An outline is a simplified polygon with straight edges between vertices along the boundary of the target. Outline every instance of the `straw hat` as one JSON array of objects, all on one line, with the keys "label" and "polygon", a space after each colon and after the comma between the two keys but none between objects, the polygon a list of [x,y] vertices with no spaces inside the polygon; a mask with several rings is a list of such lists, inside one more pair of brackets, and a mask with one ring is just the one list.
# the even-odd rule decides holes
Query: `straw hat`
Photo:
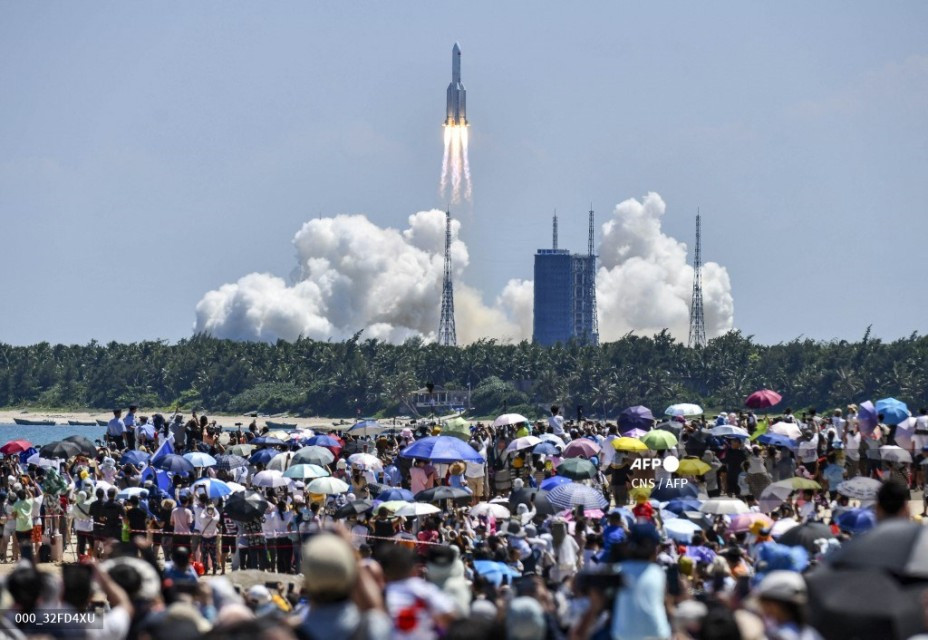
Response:
[{"label": "straw hat", "polygon": [[453,475],[459,475],[465,472],[467,466],[462,462],[458,461],[451,464],[449,468],[449,472]]}]

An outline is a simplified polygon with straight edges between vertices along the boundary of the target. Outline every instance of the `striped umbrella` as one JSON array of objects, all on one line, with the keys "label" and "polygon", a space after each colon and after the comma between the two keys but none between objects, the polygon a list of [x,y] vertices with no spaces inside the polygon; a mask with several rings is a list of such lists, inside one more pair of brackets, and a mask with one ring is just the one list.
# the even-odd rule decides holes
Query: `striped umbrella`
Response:
[{"label": "striped umbrella", "polygon": [[552,505],[559,510],[572,509],[579,505],[586,509],[604,509],[608,507],[608,503],[604,498],[602,494],[589,486],[577,483],[559,485],[547,493],[547,498]]}]

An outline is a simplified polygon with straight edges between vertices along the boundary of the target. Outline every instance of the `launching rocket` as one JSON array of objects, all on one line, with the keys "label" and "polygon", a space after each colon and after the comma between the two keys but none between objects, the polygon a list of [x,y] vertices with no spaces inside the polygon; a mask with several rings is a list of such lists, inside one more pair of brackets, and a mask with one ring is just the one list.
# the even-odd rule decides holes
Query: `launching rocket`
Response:
[{"label": "launching rocket", "polygon": [[459,44],[455,43],[452,50],[452,78],[447,90],[446,118],[444,122],[445,126],[452,126],[467,125],[466,110],[466,90],[461,81],[461,50]]}]

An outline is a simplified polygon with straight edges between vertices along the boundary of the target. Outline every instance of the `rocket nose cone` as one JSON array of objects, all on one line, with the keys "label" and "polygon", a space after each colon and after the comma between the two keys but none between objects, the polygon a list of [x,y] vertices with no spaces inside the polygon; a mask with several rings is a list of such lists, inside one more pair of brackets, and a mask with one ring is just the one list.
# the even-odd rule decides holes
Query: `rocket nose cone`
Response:
[{"label": "rocket nose cone", "polygon": [[459,43],[455,41],[453,48],[453,52],[459,54],[461,53],[461,49]]}]

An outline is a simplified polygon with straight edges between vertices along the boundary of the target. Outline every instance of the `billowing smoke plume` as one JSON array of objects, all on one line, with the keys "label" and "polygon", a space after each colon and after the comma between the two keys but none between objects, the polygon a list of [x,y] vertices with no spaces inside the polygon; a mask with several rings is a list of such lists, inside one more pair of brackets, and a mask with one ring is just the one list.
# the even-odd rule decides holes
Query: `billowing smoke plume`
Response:
[{"label": "billowing smoke plume", "polygon": [[[445,212],[430,210],[410,215],[406,231],[378,227],[362,215],[341,215],[307,221],[293,239],[299,262],[293,286],[273,275],[254,273],[207,293],[197,305],[195,330],[224,338],[273,341],[278,339],[293,340],[301,336],[321,340],[344,339],[364,329],[364,337],[399,343],[416,335],[432,341],[437,331],[443,271]],[[458,340],[466,343],[488,335],[515,340],[524,335],[499,307],[486,307],[479,294],[459,281],[469,261],[468,249],[458,237],[460,222],[452,220],[451,256],[455,275],[455,303]]]},{"label": "billowing smoke plume", "polygon": [[[434,341],[438,326],[442,279],[445,213],[434,209],[410,215],[405,231],[378,227],[362,215],[342,215],[308,221],[293,239],[298,261],[295,285],[273,275],[254,273],[207,293],[196,307],[195,330],[219,337],[249,340],[344,339],[364,329],[364,337],[399,343],[416,335]],[[609,221],[602,225],[597,292],[601,341],[615,340],[630,331],[649,335],[667,327],[676,338],[686,341],[693,271],[687,260],[686,245],[662,233],[660,221],[667,207],[659,195],[650,192],[640,203],[632,198],[618,205]],[[479,292],[463,283],[461,277],[469,262],[468,249],[458,237],[461,223],[453,219],[451,253],[454,270],[457,338],[462,345],[484,337],[510,341],[532,338],[533,282],[511,279],[491,306],[484,303]],[[733,327],[733,302],[727,269],[711,261],[703,266],[703,288],[706,329],[710,339]]]},{"label": "billowing smoke plume", "polygon": [[[615,340],[630,331],[648,334],[667,328],[676,339],[686,341],[688,337],[689,314],[693,280],[693,267],[687,262],[687,245],[661,232],[661,219],[667,207],[658,193],[648,193],[641,202],[631,198],[616,206],[612,218],[602,226],[602,236],[599,249],[600,263],[597,280],[597,298],[601,341]],[[728,271],[714,261],[703,264],[702,282],[706,331],[709,338],[715,337],[733,328],[733,299]]]}]

